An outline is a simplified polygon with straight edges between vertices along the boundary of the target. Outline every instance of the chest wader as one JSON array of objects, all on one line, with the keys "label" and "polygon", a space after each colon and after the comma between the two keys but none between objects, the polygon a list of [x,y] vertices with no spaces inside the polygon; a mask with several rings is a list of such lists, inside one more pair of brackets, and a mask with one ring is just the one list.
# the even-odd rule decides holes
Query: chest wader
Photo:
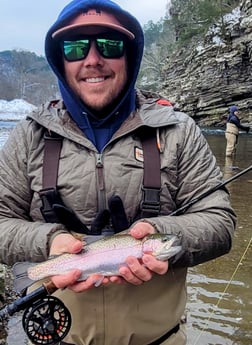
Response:
[{"label": "chest wader", "polygon": [[[92,224],[90,229],[84,224],[80,220],[71,209],[65,206],[57,189],[57,182],[60,153],[62,146],[63,138],[57,134],[52,132],[46,131],[44,138],[45,143],[42,175],[42,190],[39,192],[42,203],[41,212],[46,222],[51,222],[62,223],[68,230],[89,235],[110,235],[126,229],[130,226],[127,219],[121,198],[118,196],[113,196],[108,202],[108,206],[109,210],[104,210],[97,215]],[[136,219],[159,216],[160,208],[161,176],[160,171],[160,152],[157,145],[156,134],[156,129],[145,127],[138,133],[142,143],[144,162],[144,169],[142,191],[142,200],[139,207],[139,213]],[[159,345],[168,339],[170,336],[179,331],[179,324],[164,334],[160,338],[148,345]],[[61,342],[60,345],[75,345]],[[112,222],[112,228],[108,227]]]}]

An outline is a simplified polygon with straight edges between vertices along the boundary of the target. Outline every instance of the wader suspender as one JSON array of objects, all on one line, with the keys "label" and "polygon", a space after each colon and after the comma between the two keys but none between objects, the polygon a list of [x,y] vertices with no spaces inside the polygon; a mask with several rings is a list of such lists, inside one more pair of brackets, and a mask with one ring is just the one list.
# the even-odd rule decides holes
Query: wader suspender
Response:
[{"label": "wader suspender", "polygon": [[[156,140],[156,129],[145,128],[140,137],[143,145],[144,165],[144,176],[142,189],[143,191],[143,198],[140,206],[141,214],[141,218],[154,217],[158,215],[160,210],[160,192],[161,188],[160,165],[160,158]],[[44,152],[42,176],[42,190],[39,192],[42,203],[41,212],[46,222],[55,223],[61,223],[58,218],[53,208],[54,204],[64,205],[57,190],[57,182],[59,162],[60,153],[62,146],[62,137],[52,132],[47,131],[44,136],[45,143]]]},{"label": "wader suspender", "polygon": [[143,190],[143,198],[140,206],[141,212],[141,218],[145,218],[158,216],[160,209],[160,198],[161,186],[160,163],[160,152],[158,149],[156,137],[156,129],[150,128],[145,128],[140,136],[142,143],[143,148],[144,164],[144,174],[142,190]]},{"label": "wader suspender", "polygon": [[62,146],[62,137],[52,132],[45,131],[44,139],[45,143],[44,152],[43,164],[42,177],[42,190],[39,192],[42,203],[41,212],[46,222],[53,223],[58,223],[59,221],[52,207],[53,204],[58,203],[62,203],[60,196],[57,190],[57,183],[59,162],[60,154]]}]

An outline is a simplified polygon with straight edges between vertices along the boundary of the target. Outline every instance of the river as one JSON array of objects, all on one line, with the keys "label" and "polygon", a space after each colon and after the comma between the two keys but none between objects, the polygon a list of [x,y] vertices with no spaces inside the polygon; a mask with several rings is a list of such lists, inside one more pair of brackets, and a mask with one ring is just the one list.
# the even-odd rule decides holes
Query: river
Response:
[{"label": "river", "polygon": [[[188,345],[252,345],[252,339],[252,251],[251,241],[252,237],[252,170],[226,186],[230,192],[232,205],[236,212],[238,218],[238,222],[232,249],[230,253],[222,257],[195,267],[191,269],[188,278],[188,303],[187,308],[188,314],[187,323],[189,339]],[[236,157],[232,160],[225,158],[225,137],[220,131],[217,135],[205,135],[215,155],[226,180],[252,164],[252,135],[240,135]]]},{"label": "river", "polygon": [[[236,212],[238,219],[237,227],[234,238],[233,247],[230,253],[217,259],[189,269],[188,282],[188,301],[186,310],[187,316],[188,345],[252,345],[252,248],[251,244],[252,234],[252,171],[249,172],[227,185],[231,195],[232,205]],[[225,138],[222,130],[203,131],[215,155],[226,180],[238,173],[252,164],[252,135],[240,135],[236,157],[231,161],[225,159]],[[9,322],[9,334],[7,338],[7,345],[22,345],[26,344],[21,327],[20,317],[13,317]],[[0,131],[0,147],[8,136],[9,130],[8,126],[1,126]]]}]

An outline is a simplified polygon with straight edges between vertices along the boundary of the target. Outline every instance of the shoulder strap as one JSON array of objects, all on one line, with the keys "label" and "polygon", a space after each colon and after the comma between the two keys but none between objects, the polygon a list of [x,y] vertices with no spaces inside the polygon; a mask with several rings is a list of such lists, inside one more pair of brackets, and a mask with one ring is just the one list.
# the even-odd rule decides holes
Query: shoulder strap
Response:
[{"label": "shoulder strap", "polygon": [[160,211],[160,197],[161,185],[160,162],[160,152],[157,145],[156,132],[156,128],[144,128],[141,132],[140,136],[142,143],[143,148],[144,166],[144,174],[142,190],[143,190],[143,198],[140,206],[142,218],[149,217],[154,217],[158,215]]},{"label": "shoulder strap", "polygon": [[54,223],[55,222],[59,222],[58,218],[55,213],[52,207],[53,203],[62,203],[59,195],[57,189],[57,183],[59,162],[60,154],[62,146],[62,137],[53,132],[46,131],[44,138],[45,145],[44,150],[43,166],[42,175],[42,190],[39,192],[42,203],[41,212],[46,222]]},{"label": "shoulder strap", "polygon": [[63,223],[68,230],[72,230],[78,233],[82,233],[89,234],[89,229],[79,219],[70,208],[67,208],[64,204],[62,200],[59,192],[57,188],[58,170],[59,166],[60,154],[62,146],[63,138],[59,135],[53,132],[47,131],[44,136],[45,145],[44,150],[43,164],[42,177],[42,189],[39,193],[40,197],[42,201],[42,206],[40,210],[46,222],[53,223]]},{"label": "shoulder strap", "polygon": [[44,153],[43,166],[42,179],[42,183],[43,189],[56,188],[58,175],[58,171],[60,154],[62,146],[62,137],[52,132],[47,131],[44,136],[45,144]]}]

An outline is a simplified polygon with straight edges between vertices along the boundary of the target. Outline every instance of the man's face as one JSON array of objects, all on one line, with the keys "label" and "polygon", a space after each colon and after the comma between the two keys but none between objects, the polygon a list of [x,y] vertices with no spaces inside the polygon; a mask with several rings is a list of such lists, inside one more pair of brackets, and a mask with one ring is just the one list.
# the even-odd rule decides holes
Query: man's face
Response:
[{"label": "man's face", "polygon": [[[90,44],[90,48],[87,55],[84,59],[76,61],[68,61],[64,57],[64,67],[66,80],[70,87],[88,107],[96,112],[100,112],[102,117],[102,110],[115,101],[122,91],[127,82],[127,64],[125,52],[122,57],[116,58],[107,58],[102,56],[99,52],[96,44],[94,40],[91,40]],[[96,33],[95,37],[100,37]]]}]

